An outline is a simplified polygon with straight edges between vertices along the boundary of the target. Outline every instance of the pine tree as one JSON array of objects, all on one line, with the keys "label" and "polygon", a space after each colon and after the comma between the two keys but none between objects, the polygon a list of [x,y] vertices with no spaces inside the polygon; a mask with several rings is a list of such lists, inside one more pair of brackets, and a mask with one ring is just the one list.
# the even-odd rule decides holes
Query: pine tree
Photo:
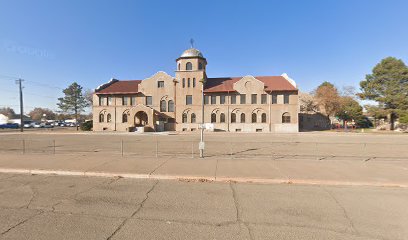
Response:
[{"label": "pine tree", "polygon": [[371,74],[366,75],[366,79],[360,82],[362,93],[359,94],[360,98],[368,100],[373,100],[377,102],[387,110],[390,115],[391,129],[393,131],[395,118],[399,112],[408,110],[408,68],[403,61],[392,57],[389,57],[384,59],[374,67]]},{"label": "pine tree", "polygon": [[[72,84],[67,88],[62,91],[66,95],[62,98],[58,98],[59,102],[58,104],[57,102],[58,107],[64,112],[66,113],[70,113],[75,115],[76,124],[78,124],[78,119],[80,113],[83,112],[85,107],[89,106],[89,103],[84,96],[83,91],[81,86],[75,82]],[[77,126],[77,131],[78,129],[78,125]]]}]

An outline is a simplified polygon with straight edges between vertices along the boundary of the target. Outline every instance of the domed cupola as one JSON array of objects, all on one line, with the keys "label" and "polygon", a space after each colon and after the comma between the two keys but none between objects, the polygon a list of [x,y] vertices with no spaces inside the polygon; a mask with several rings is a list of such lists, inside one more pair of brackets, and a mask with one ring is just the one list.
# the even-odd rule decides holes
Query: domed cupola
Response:
[{"label": "domed cupola", "polygon": [[186,50],[181,54],[179,58],[176,59],[177,65],[177,71],[205,71],[206,66],[207,62],[203,55],[201,51],[195,48],[194,47],[192,43],[192,47]]},{"label": "domed cupola", "polygon": [[180,58],[189,57],[197,57],[204,58],[203,54],[198,49],[194,48],[190,48],[186,50],[181,54]]}]

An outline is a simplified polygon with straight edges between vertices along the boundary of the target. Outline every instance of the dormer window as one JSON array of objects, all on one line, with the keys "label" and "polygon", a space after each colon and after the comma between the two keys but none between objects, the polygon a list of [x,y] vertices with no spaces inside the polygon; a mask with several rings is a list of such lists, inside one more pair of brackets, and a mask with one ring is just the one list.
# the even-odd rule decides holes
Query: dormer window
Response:
[{"label": "dormer window", "polygon": [[191,62],[187,62],[186,65],[186,69],[187,71],[191,71],[192,69],[192,63]]},{"label": "dormer window", "polygon": [[199,66],[198,69],[201,70],[203,69],[203,66],[201,62],[199,62]]}]

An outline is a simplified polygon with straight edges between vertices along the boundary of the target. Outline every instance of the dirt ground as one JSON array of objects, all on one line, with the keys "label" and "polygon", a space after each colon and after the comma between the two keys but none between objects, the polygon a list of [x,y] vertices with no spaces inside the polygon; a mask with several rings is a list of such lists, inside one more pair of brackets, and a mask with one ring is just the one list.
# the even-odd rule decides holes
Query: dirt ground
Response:
[{"label": "dirt ground", "polygon": [[[286,134],[254,133],[215,133],[204,133],[205,157],[238,158],[274,158],[278,157],[305,158],[343,158],[363,160],[375,159],[408,159],[408,134],[339,133],[325,132]],[[84,154],[100,153],[118,155],[134,155],[154,157],[164,156],[187,157],[198,157],[198,145],[200,138],[199,132],[189,133],[148,133],[144,134],[126,133],[89,133],[70,131],[65,132],[57,131],[29,131],[21,134],[16,132],[0,133],[0,152],[15,153]]]}]

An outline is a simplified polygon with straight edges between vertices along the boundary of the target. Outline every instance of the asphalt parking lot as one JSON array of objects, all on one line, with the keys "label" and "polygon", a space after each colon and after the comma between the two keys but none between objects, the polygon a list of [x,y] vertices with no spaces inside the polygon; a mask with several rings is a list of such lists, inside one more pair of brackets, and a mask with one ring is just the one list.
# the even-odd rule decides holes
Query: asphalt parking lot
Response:
[{"label": "asphalt parking lot", "polygon": [[0,225],[1,239],[303,239],[390,239],[397,240],[408,239],[408,210],[406,206],[408,199],[408,190],[401,188],[313,186],[279,184],[205,183],[201,182],[138,180],[131,179],[9,174],[0,174]]}]

